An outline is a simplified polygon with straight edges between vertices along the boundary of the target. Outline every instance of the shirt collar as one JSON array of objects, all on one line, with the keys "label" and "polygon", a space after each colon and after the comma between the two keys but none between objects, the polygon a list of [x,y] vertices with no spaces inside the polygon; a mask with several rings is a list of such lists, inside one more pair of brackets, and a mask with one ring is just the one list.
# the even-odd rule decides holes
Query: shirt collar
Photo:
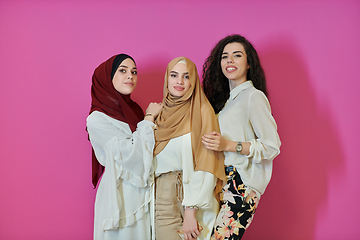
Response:
[{"label": "shirt collar", "polygon": [[231,89],[230,95],[230,99],[234,99],[238,96],[240,92],[248,88],[253,86],[253,84],[251,80],[248,80],[243,83],[239,85],[232,90]]}]

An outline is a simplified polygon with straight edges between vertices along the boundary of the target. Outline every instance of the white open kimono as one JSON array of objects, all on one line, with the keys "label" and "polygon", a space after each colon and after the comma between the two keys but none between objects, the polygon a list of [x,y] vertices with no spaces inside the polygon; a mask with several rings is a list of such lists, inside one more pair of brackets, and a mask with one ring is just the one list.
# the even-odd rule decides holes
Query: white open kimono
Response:
[{"label": "white open kimono", "polygon": [[151,239],[150,214],[149,205],[151,198],[152,172],[153,149],[155,144],[154,137],[154,123],[144,120],[138,123],[136,131],[132,133],[128,124],[112,118],[101,112],[95,111],[87,117],[87,128],[94,151],[98,160],[101,165],[105,166],[105,170],[99,185],[95,202],[94,239],[139,239],[144,240]]}]

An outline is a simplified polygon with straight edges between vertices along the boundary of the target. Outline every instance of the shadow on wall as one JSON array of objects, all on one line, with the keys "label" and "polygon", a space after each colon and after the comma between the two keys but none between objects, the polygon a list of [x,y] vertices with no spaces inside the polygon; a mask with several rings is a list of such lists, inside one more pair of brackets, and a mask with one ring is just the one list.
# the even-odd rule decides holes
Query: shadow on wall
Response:
[{"label": "shadow on wall", "polygon": [[314,239],[318,211],[321,205],[326,202],[328,185],[327,181],[329,172],[335,169],[341,170],[343,163],[342,150],[331,146],[340,146],[336,131],[332,123],[328,109],[317,109],[314,93],[309,83],[318,80],[310,78],[305,63],[295,43],[289,37],[268,40],[266,45],[259,49],[260,58],[266,74],[270,101],[273,113],[278,125],[278,130],[282,143],[280,155],[274,161],[274,167],[272,179],[265,193],[260,201],[259,207],[252,224],[242,239],[263,240],[295,240]]}]

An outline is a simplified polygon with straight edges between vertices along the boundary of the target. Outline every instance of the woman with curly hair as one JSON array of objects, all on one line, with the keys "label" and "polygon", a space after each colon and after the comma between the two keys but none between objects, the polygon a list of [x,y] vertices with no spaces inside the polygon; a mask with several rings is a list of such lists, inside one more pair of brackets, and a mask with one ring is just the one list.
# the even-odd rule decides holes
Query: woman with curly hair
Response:
[{"label": "woman with curly hair", "polygon": [[211,150],[224,152],[225,158],[225,172],[227,176],[227,184],[223,187],[221,197],[221,207],[213,229],[212,239],[241,239],[252,220],[261,196],[264,192],[270,180],[272,172],[273,159],[280,153],[280,141],[277,131],[277,126],[273,117],[267,95],[265,75],[260,63],[258,55],[251,43],[242,36],[238,35],[230,35],[219,41],[204,64],[203,69],[203,87],[205,93],[218,116],[220,132],[213,131],[203,136],[202,141],[205,147]]}]

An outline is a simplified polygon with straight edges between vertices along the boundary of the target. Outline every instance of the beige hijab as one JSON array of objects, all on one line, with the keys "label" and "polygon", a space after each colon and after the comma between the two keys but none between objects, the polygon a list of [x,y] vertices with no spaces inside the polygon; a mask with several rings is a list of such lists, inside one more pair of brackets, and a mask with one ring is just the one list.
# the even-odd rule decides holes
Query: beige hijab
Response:
[{"label": "beige hijab", "polygon": [[[168,65],[166,70],[163,94],[164,94],[163,103],[164,107],[156,120],[157,129],[155,131],[155,142],[154,156],[162,151],[170,139],[178,137],[191,132],[191,141],[194,164],[194,171],[205,171],[211,173],[221,180],[226,181],[224,169],[224,156],[222,152],[217,152],[207,149],[201,142],[203,135],[215,131],[220,132],[218,122],[213,109],[202,90],[196,66],[192,61],[185,57],[179,57],[172,60]],[[191,83],[191,87],[184,96],[180,97],[173,96],[168,90],[168,79],[171,71],[176,64],[181,60],[185,60]],[[221,188],[221,184],[218,180],[217,194]]]}]

